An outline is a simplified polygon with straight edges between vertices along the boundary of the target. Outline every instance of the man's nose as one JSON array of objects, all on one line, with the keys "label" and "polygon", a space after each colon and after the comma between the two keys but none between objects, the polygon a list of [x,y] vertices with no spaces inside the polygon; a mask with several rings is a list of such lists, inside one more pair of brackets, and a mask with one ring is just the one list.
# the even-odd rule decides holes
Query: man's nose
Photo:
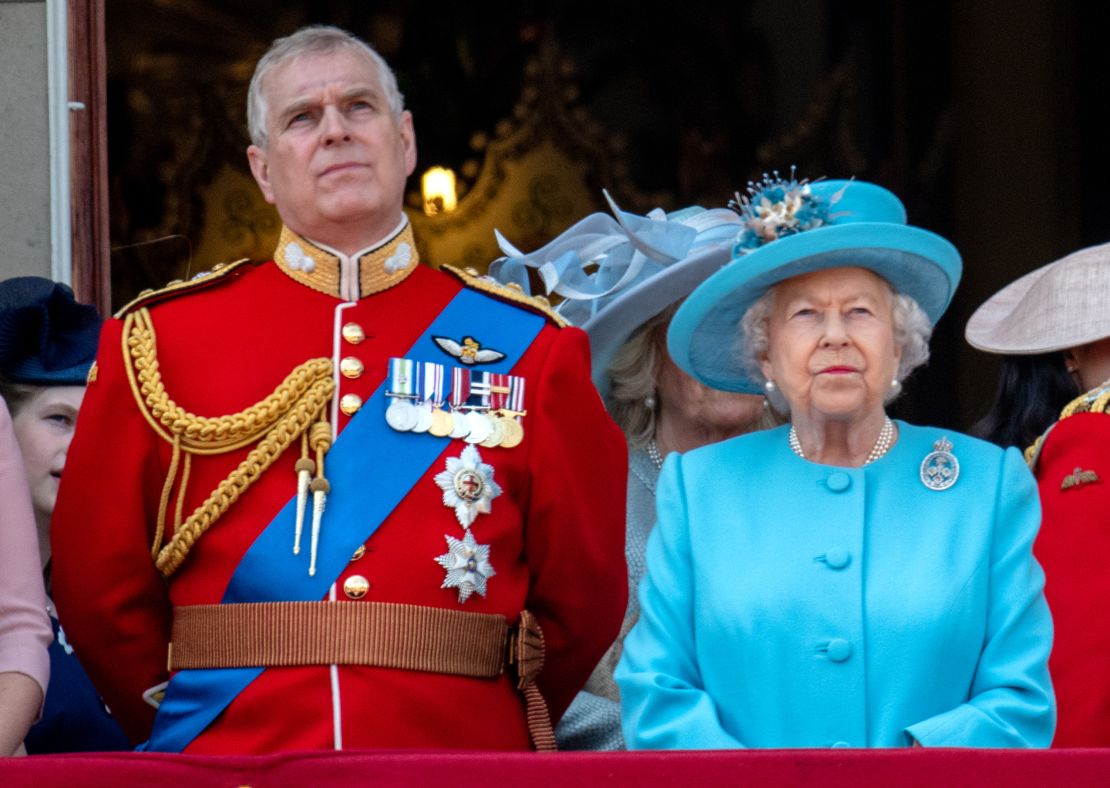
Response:
[{"label": "man's nose", "polygon": [[350,135],[346,120],[337,107],[330,106],[325,108],[321,120],[321,131],[322,141],[326,146],[341,141],[349,141]]}]

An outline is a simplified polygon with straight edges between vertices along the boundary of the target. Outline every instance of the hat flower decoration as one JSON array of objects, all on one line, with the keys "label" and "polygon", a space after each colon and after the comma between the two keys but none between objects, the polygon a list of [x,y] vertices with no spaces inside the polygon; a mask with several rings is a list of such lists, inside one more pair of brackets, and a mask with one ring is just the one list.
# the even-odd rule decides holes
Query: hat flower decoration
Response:
[{"label": "hat flower decoration", "polygon": [[808,179],[797,180],[792,166],[789,178],[782,178],[777,170],[770,175],[764,173],[762,180],[748,183],[745,195],[737,193],[728,206],[741,216],[744,227],[734,248],[735,255],[754,249],[785,236],[815,229],[830,221],[830,208],[843,196],[843,189],[827,198],[815,193]]},{"label": "hat flower decoration", "polygon": [[609,193],[603,192],[613,214],[595,213],[586,217],[534,252],[524,253],[511,244],[500,232],[494,231],[503,256],[489,265],[489,277],[503,284],[514,284],[531,296],[530,270],[536,273],[546,294],[562,298],[554,310],[570,323],[586,331],[590,338],[595,381],[604,392],[604,378],[610,357],[637,327],[685,296],[705,278],[725,264],[743,227],[743,218],[729,208],[706,209],[694,206],[669,213],[657,208],[642,216],[620,209]]}]

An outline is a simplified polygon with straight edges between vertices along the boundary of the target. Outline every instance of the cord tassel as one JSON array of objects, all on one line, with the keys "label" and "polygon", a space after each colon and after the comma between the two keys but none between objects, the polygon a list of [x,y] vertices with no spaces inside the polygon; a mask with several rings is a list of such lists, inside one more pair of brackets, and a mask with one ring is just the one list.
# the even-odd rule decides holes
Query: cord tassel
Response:
[{"label": "cord tassel", "polygon": [[327,480],[322,477],[318,477],[312,481],[310,486],[313,493],[313,513],[311,537],[310,560],[309,575],[314,576],[316,572],[316,565],[319,536],[322,518],[326,505],[327,495],[330,490],[330,486]]},{"label": "cord tassel", "polygon": [[298,477],[297,488],[297,504],[293,552],[294,556],[299,554],[311,477],[315,470],[315,462],[307,457],[303,457],[297,461],[295,468]]}]

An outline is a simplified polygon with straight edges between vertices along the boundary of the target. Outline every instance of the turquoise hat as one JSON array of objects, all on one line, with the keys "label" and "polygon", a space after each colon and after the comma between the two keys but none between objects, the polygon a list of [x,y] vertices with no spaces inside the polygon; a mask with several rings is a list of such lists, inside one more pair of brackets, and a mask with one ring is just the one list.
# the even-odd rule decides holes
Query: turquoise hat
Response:
[{"label": "turquoise hat", "polygon": [[734,245],[730,262],[697,287],[680,307],[668,329],[668,351],[680,368],[710,387],[722,390],[762,394],[761,383],[753,380],[740,355],[740,321],[747,310],[775,284],[808,272],[839,267],[864,267],[885,278],[897,292],[913,297],[935,325],[950,303],[961,276],[962,264],[958,251],[950,242],[931,232],[907,225],[904,205],[891,191],[863,181],[820,181],[813,183],[776,176],[748,186],[748,194],[736,204],[746,226]]}]

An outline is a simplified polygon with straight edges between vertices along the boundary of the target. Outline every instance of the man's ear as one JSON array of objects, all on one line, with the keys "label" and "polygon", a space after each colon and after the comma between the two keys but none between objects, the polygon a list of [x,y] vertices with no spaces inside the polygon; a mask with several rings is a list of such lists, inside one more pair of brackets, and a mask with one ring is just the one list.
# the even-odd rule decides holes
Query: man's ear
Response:
[{"label": "man's ear", "polygon": [[412,115],[410,111],[404,110],[401,114],[399,120],[399,130],[405,155],[406,175],[411,175],[415,168],[417,157],[417,152],[415,135]]},{"label": "man's ear", "polygon": [[267,152],[252,143],[247,150],[248,161],[252,173],[266,201],[274,205],[273,191],[269,178]]}]

